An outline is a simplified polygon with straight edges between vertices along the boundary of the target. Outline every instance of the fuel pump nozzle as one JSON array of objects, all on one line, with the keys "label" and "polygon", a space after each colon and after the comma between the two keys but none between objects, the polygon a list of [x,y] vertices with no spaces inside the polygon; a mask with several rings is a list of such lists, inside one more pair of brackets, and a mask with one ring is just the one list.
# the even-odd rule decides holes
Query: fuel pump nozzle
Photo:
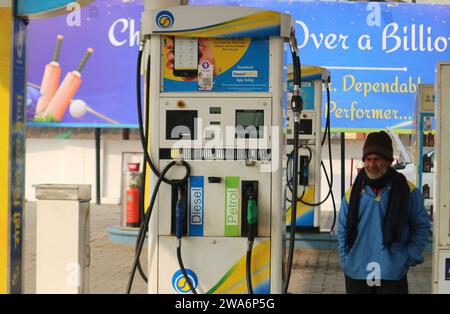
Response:
[{"label": "fuel pump nozzle", "polygon": [[186,214],[184,209],[182,196],[181,185],[179,185],[178,188],[178,199],[176,203],[176,238],[180,241],[183,235],[184,228],[186,219]]},{"label": "fuel pump nozzle", "polygon": [[295,241],[295,234],[297,210],[298,194],[298,175],[299,153],[299,143],[300,121],[300,114],[303,109],[303,101],[300,94],[301,82],[301,66],[297,42],[295,36],[295,29],[292,27],[291,34],[289,41],[290,43],[293,65],[294,79],[293,94],[291,101],[291,106],[294,120],[293,165],[293,172],[294,174],[292,196],[291,219],[291,226],[289,243],[288,264],[286,278],[283,289],[283,293],[288,293],[290,279],[293,262],[294,247]]},{"label": "fuel pump nozzle", "polygon": [[186,215],[184,206],[182,189],[181,184],[178,187],[178,199],[176,205],[176,227],[177,249],[177,256],[178,262],[184,278],[193,294],[197,294],[197,293],[193,284],[187,273],[182,261],[181,254],[181,244],[183,235],[183,231],[185,224],[186,219]]},{"label": "fuel pump nozzle", "polygon": [[248,200],[247,203],[247,237],[248,243],[247,247],[246,264],[246,276],[248,292],[249,294],[253,294],[252,282],[251,275],[251,259],[253,246],[255,237],[257,232],[258,210],[255,193],[251,187],[252,186],[248,186],[248,188],[246,192]]},{"label": "fuel pump nozzle", "polygon": [[257,207],[256,196],[253,190],[249,187],[247,191],[248,198],[247,207],[247,226],[248,224],[247,232],[247,236],[248,240],[253,242],[254,238],[256,234],[257,228],[258,209]]},{"label": "fuel pump nozzle", "polygon": [[290,38],[289,40],[293,62],[294,80],[293,85],[293,89],[291,101],[291,105],[292,111],[294,115],[294,122],[299,122],[300,120],[299,116],[303,108],[303,100],[300,95],[301,81],[301,70],[299,54],[297,41],[295,35],[295,31],[296,30],[292,29]]},{"label": "fuel pump nozzle", "polygon": [[181,257],[181,240],[183,237],[184,226],[186,223],[186,212],[184,209],[183,196],[181,184],[178,187],[178,199],[176,205],[176,209],[175,218],[176,220],[175,235],[177,238],[177,253],[178,265],[179,265],[184,278],[186,281],[193,294],[197,294],[194,286],[186,271],[186,269],[183,264],[183,260]]}]

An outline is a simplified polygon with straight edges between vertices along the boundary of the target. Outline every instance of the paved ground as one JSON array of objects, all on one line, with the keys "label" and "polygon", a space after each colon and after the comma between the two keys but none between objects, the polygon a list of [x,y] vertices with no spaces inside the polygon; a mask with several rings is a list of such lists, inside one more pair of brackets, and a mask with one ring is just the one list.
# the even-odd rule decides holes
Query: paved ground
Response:
[{"label": "paved ground", "polygon": [[[114,244],[109,240],[107,228],[114,225],[119,225],[120,217],[120,207],[113,205],[95,205],[91,204],[91,255],[90,278],[90,293],[98,294],[103,293],[125,293],[128,277],[134,254],[134,247],[126,245]],[[345,293],[344,278],[338,263],[338,256],[336,250],[296,249],[290,287],[290,291],[294,293]],[[35,203],[26,203],[24,267],[25,275],[24,279],[25,293],[35,293],[36,242],[36,208]],[[427,253],[425,263],[414,268],[409,273],[408,278],[411,293],[431,293],[431,255]],[[146,293],[146,285],[137,274],[133,287],[132,293]],[[330,213],[325,212],[323,220],[331,225]],[[142,264],[147,265],[146,253],[143,252]]]}]

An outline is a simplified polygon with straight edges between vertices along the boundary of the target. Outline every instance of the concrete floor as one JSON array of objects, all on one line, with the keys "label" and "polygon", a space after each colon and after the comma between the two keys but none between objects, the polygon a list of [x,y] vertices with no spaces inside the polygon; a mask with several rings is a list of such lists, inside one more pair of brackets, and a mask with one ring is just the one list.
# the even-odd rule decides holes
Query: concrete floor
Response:
[{"label": "concrete floor", "polygon": [[[125,292],[129,274],[132,265],[134,254],[133,246],[112,243],[108,237],[107,228],[114,225],[119,225],[120,217],[120,207],[116,205],[100,205],[91,204],[91,234],[90,293],[97,294],[111,293],[116,294]],[[344,277],[338,262],[337,250],[296,249],[290,287],[291,293],[299,293],[315,294],[322,293],[335,294],[345,293]],[[35,293],[36,267],[36,204],[30,201],[26,206],[24,262],[24,292],[30,294]],[[431,293],[431,255],[427,253],[425,263],[411,269],[408,275],[410,293]],[[140,277],[136,274],[132,292],[141,294],[146,293],[146,285]],[[142,252],[141,265],[147,265],[146,252]],[[331,223],[330,211],[323,220]]]}]

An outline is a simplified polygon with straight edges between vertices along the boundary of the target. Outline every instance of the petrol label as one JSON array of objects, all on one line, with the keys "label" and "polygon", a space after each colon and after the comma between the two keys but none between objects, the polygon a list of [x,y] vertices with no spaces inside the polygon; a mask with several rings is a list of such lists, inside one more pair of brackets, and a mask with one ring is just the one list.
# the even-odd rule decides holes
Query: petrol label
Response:
[{"label": "petrol label", "polygon": [[240,177],[225,177],[226,188],[225,195],[226,200],[225,209],[225,236],[240,236],[240,200],[239,187]]}]

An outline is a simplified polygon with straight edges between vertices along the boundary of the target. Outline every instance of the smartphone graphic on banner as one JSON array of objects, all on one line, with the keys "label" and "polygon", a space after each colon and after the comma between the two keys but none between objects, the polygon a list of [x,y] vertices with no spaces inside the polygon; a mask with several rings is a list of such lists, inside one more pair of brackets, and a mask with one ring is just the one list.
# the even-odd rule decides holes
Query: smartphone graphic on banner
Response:
[{"label": "smartphone graphic on banner", "polygon": [[174,63],[173,72],[174,76],[183,77],[196,77],[198,74],[199,50],[197,38],[181,37],[174,37]]}]

